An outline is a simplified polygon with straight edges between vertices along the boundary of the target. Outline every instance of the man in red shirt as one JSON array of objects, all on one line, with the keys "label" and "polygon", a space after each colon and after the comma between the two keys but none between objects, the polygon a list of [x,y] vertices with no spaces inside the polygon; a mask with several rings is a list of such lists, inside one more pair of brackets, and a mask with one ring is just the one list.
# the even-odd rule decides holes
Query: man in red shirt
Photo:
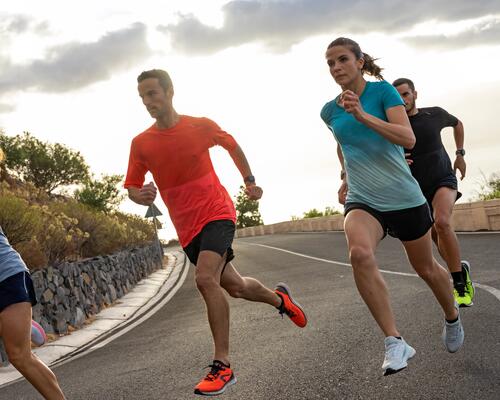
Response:
[{"label": "man in red shirt", "polygon": [[[270,304],[278,309],[281,314],[287,314],[297,326],[304,327],[307,323],[306,315],[299,304],[292,299],[289,287],[279,282],[274,292],[252,277],[241,277],[230,261],[235,257],[231,247],[235,231],[236,214],[233,202],[214,171],[209,154],[209,148],[217,144],[226,149],[243,177],[249,199],[258,200],[262,195],[262,189],[256,184],[246,157],[234,138],[209,119],[177,114],[172,103],[174,91],[171,79],[165,71],[156,69],[141,73],[138,78],[138,90],[143,103],[156,122],[145,131],[134,138],[132,142],[125,186],[128,190],[130,199],[138,204],[149,205],[154,201],[158,190],[169,211],[170,216],[178,234],[180,243],[191,262],[196,265],[195,278],[197,286],[205,302],[215,347],[214,359],[209,373],[195,388],[195,394],[212,395],[223,393],[228,386],[235,383],[236,379],[229,363],[229,305],[223,289],[233,297]],[[158,188],[152,182],[144,185],[145,174],[150,171]]]}]

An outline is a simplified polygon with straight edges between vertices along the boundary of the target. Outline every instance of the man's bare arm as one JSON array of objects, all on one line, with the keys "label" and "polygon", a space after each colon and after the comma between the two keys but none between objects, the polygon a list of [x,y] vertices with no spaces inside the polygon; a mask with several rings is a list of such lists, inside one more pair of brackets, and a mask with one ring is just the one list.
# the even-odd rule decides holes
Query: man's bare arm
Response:
[{"label": "man's bare arm", "polygon": [[[456,149],[459,150],[464,148],[464,127],[461,121],[459,119],[457,125],[453,128],[455,144],[456,144]],[[463,155],[459,154],[456,154],[456,158],[453,165],[455,173],[458,169],[461,175],[460,179],[463,180],[465,176],[466,172],[466,163]]]},{"label": "man's bare arm", "polygon": [[[248,177],[252,175],[251,169],[249,165],[248,161],[243,151],[238,144],[234,149],[228,151],[236,166],[240,172],[244,180]],[[246,189],[246,193],[250,200],[257,200],[261,198],[262,194],[262,189],[253,182],[245,181]]]}]

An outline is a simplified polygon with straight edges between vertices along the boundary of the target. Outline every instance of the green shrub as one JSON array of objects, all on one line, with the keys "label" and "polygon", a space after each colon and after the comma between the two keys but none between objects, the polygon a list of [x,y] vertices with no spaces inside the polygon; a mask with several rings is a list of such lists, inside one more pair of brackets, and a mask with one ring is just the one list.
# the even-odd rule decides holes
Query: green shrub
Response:
[{"label": "green shrub", "polygon": [[43,219],[40,213],[35,207],[30,205],[26,200],[17,197],[11,194],[3,193],[0,197],[0,225],[8,238],[11,245],[15,246],[24,242],[28,242],[34,238],[43,224]]},{"label": "green shrub", "polygon": [[38,268],[50,265],[55,265],[66,260],[72,260],[108,254],[130,247],[143,245],[151,242],[155,237],[154,227],[151,223],[137,216],[118,212],[106,214],[70,198],[49,196],[30,185],[21,185],[15,188],[10,188],[4,183],[0,183],[0,223],[11,243],[21,255],[30,268]]},{"label": "green shrub", "polygon": [[489,200],[496,199],[500,198],[500,174],[493,173],[488,180],[483,174],[484,184],[481,185],[481,192],[478,193],[478,200]]}]

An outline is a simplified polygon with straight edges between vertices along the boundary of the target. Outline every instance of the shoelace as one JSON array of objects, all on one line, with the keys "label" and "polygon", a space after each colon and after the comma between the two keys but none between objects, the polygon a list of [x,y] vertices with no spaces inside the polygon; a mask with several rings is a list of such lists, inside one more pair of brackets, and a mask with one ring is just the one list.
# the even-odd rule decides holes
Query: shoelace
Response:
[{"label": "shoelace", "polygon": [[223,368],[221,366],[214,364],[212,364],[206,367],[207,368],[211,368],[211,370],[204,379],[205,380],[209,381],[213,381],[217,379],[220,372]]},{"label": "shoelace", "polygon": [[454,288],[457,290],[459,296],[462,297],[465,295],[465,289],[466,289],[465,285],[458,285]]},{"label": "shoelace", "polygon": [[279,310],[279,313],[282,317],[283,319],[283,314],[286,314],[291,318],[297,315],[296,314],[296,313],[291,310],[286,308],[285,305],[284,300]]},{"label": "shoelace", "polygon": [[460,330],[461,332],[460,325],[458,324],[456,325],[447,325],[446,333],[447,337],[451,339],[452,340],[457,340],[460,336]]},{"label": "shoelace", "polygon": [[387,347],[386,352],[386,359],[400,358],[400,353],[401,353],[404,347],[399,344],[401,343],[392,343]]},{"label": "shoelace", "polygon": [[398,354],[397,355],[399,348],[399,343],[396,343],[389,345],[387,349],[387,357],[390,358],[395,358]]}]

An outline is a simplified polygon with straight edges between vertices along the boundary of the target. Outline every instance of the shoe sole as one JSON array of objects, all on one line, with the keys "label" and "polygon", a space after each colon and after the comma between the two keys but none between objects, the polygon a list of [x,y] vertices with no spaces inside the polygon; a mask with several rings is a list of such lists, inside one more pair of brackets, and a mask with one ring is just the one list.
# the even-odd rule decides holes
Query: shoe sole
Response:
[{"label": "shoe sole", "polygon": [[216,396],[221,394],[224,393],[227,388],[237,383],[237,380],[235,376],[233,375],[232,379],[225,384],[223,388],[218,391],[207,392],[203,392],[197,389],[195,389],[194,393],[198,395],[205,396]]},{"label": "shoe sole", "polygon": [[305,320],[304,328],[307,325],[308,321],[307,315],[306,314],[303,308],[298,302],[294,301],[293,297],[292,297],[290,288],[284,283],[283,282],[279,282],[276,286],[276,290],[280,287],[284,288],[286,293],[288,296],[291,302],[301,310],[304,316]]},{"label": "shoe sole", "polygon": [[387,368],[384,372],[383,376],[387,376],[395,374],[407,368],[408,364],[407,361],[414,357],[416,353],[416,350],[410,346],[409,354],[404,363],[404,364],[405,365],[398,369]]}]

